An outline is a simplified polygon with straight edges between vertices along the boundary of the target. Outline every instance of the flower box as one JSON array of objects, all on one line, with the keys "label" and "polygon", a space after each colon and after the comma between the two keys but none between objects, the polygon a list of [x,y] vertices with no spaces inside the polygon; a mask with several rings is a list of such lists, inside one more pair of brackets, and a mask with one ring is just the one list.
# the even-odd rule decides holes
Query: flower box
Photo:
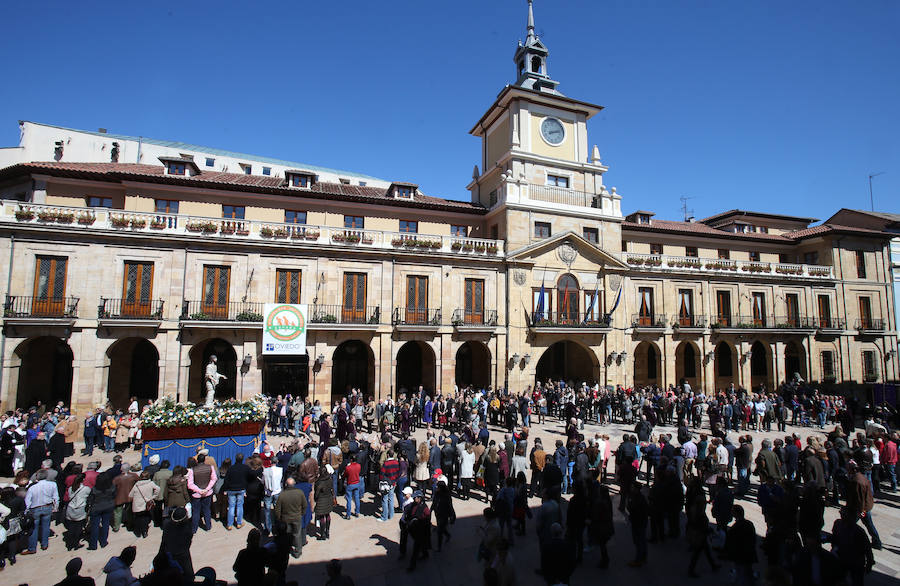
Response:
[{"label": "flower box", "polygon": [[57,212],[53,211],[42,211],[37,212],[37,216],[40,221],[47,222],[52,222],[56,220],[57,216]]},{"label": "flower box", "polygon": [[93,213],[86,212],[78,215],[77,221],[81,225],[92,225],[96,221],[96,217]]},{"label": "flower box", "polygon": [[273,232],[272,230],[272,235],[276,238],[285,238],[287,237],[289,233],[287,229],[285,228],[276,228]]},{"label": "flower box", "polygon": [[147,224],[147,220],[142,218],[135,218],[131,220],[131,227],[134,229],[141,229],[145,228]]},{"label": "flower box", "polygon": [[73,222],[75,218],[74,213],[66,212],[58,212],[56,218],[57,223],[65,224],[69,224]]},{"label": "flower box", "polygon": [[113,227],[120,228],[126,227],[130,226],[130,221],[127,217],[114,215],[110,215],[109,219],[110,223]]},{"label": "flower box", "polygon": [[191,222],[186,225],[186,230],[193,232],[212,233],[217,231],[218,225],[214,222]]},{"label": "flower box", "polygon": [[459,251],[462,247],[462,243],[458,242],[453,242],[451,245],[451,250],[455,251]]},{"label": "flower box", "polygon": [[403,239],[399,238],[393,238],[390,243],[394,246],[402,246],[404,242]]},{"label": "flower box", "polygon": [[320,237],[320,233],[318,232],[306,232],[304,237],[308,240],[316,240]]},{"label": "flower box", "polygon": [[274,235],[274,231],[270,228],[266,226],[264,226],[260,228],[259,232],[261,237],[271,237]]},{"label": "flower box", "polygon": [[234,435],[252,435],[258,433],[264,422],[268,408],[266,397],[257,395],[247,401],[240,401],[232,399],[216,403],[210,408],[196,405],[190,402],[177,403],[169,397],[161,397],[142,415],[141,421],[144,439],[161,439],[146,435],[150,429],[167,433],[187,433],[189,437],[210,437]]},{"label": "flower box", "polygon": [[463,251],[467,252],[471,252],[474,248],[474,244],[467,242],[462,246]]},{"label": "flower box", "polygon": [[249,234],[249,230],[247,229],[238,229],[240,230],[235,230],[235,234],[239,236],[248,236]]},{"label": "flower box", "polygon": [[166,227],[166,223],[163,221],[157,220],[153,220],[149,225],[151,229],[163,229]]},{"label": "flower box", "polygon": [[15,211],[15,216],[17,220],[22,221],[27,221],[32,220],[35,216],[35,211],[28,209],[20,209]]},{"label": "flower box", "polygon": [[497,245],[492,245],[487,246],[487,253],[492,254],[497,254],[497,253],[499,249]]},{"label": "flower box", "polygon": [[221,234],[230,235],[235,233],[235,228],[230,226],[221,226],[223,227],[219,230]]},{"label": "flower box", "polygon": [[484,252],[486,249],[486,245],[482,244],[479,244],[475,245],[475,251],[478,252]]}]

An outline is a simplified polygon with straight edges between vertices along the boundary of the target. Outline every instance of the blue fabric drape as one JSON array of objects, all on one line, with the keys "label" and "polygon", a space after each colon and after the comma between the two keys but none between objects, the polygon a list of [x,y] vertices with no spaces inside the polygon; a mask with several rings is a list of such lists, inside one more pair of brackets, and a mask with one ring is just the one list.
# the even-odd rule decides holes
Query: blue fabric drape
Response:
[{"label": "blue fabric drape", "polygon": [[220,465],[227,457],[233,461],[237,453],[242,453],[246,459],[254,452],[258,452],[262,443],[265,439],[265,432],[255,435],[229,436],[197,438],[185,438],[174,440],[161,440],[145,441],[141,451],[142,457],[142,466],[149,466],[149,457],[154,454],[159,455],[160,461],[168,459],[172,467],[179,465],[185,465],[189,457],[196,455],[198,447],[208,449],[211,457]]}]

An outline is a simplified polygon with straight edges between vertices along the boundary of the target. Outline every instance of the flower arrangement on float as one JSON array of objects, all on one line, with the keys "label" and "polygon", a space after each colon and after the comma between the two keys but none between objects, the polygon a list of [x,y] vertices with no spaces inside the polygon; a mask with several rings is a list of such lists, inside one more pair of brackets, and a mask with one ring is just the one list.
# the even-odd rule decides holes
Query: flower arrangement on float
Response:
[{"label": "flower arrangement on float", "polygon": [[245,401],[240,401],[233,399],[221,402],[216,401],[211,409],[188,402],[176,403],[170,396],[163,397],[154,402],[141,416],[141,428],[169,428],[178,427],[231,425],[254,422],[261,422],[265,420],[268,408],[267,401],[263,395],[259,394]]}]

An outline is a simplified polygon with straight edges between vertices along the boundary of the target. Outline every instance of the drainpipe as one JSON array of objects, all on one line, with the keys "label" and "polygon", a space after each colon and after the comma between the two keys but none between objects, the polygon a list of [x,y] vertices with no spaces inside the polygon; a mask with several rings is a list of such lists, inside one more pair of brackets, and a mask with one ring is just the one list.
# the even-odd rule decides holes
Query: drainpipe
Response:
[{"label": "drainpipe", "polygon": [[[841,251],[840,245],[844,238],[840,237],[836,241],[832,247],[832,263],[836,273],[839,271],[840,275],[835,275],[839,280],[841,291],[841,300],[845,322],[845,329],[851,328],[847,311],[846,296],[846,288],[844,284]],[[848,382],[844,367],[845,362],[843,348],[845,345],[845,336],[839,337],[839,344],[842,356],[840,362],[841,380],[844,385]],[[846,361],[849,370],[852,363],[852,357],[850,353],[849,341],[846,345]]]},{"label": "drainpipe", "polygon": [[140,136],[139,139],[137,152],[136,163],[140,164],[141,160],[142,142],[142,136]]},{"label": "drainpipe", "polygon": [[[15,234],[10,234],[10,245],[9,264],[6,291],[6,295],[9,295],[11,284],[11,278],[14,256]],[[5,352],[7,337],[4,331],[4,335],[0,339],[0,365],[5,359]],[[0,396],[2,396],[2,373],[0,373]]]},{"label": "drainpipe", "polygon": [[[504,262],[504,278],[506,291],[505,292],[505,327],[506,331],[505,342],[505,354],[503,363],[504,377],[504,387],[507,393],[509,393],[509,374],[510,370],[507,367],[509,359],[510,334],[509,321],[509,281],[508,277],[509,269],[509,264],[506,259]],[[497,275],[497,281],[499,281],[499,272]]]},{"label": "drainpipe", "polygon": [[[391,318],[389,319],[393,320],[395,283],[395,259],[393,254],[391,257],[391,295],[390,306],[387,313]],[[394,398],[394,390],[395,376],[390,377],[390,397]],[[394,336],[390,335],[390,354],[393,358],[393,352]],[[396,375],[396,365],[392,374]],[[392,323],[392,332],[394,327]],[[390,372],[392,369],[388,368]]]},{"label": "drainpipe", "polygon": [[[178,341],[178,364],[176,374],[176,402],[180,402],[180,386],[182,367],[183,335],[183,330],[179,332]],[[185,301],[186,281],[186,275],[187,257],[189,250],[187,247],[184,252],[184,257],[182,283],[182,292],[181,296],[182,312]]]}]

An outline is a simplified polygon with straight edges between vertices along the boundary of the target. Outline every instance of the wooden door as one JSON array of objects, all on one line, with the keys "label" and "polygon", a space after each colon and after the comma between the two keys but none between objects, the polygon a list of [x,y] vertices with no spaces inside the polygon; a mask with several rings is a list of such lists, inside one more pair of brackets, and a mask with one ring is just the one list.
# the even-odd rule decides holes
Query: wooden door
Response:
[{"label": "wooden door", "polygon": [[765,300],[764,293],[757,293],[752,293],[752,316],[753,324],[758,327],[765,327]]},{"label": "wooden door", "polygon": [[476,279],[465,279],[465,295],[464,322],[467,324],[484,324],[484,281]]},{"label": "wooden door", "polygon": [[819,326],[823,328],[831,328],[832,324],[830,306],[830,298],[826,295],[819,295],[818,301]]},{"label": "wooden door", "polygon": [[651,326],[653,319],[653,300],[652,295],[653,293],[651,288],[642,288],[644,287],[638,289],[639,299],[640,299],[638,325],[643,326]]},{"label": "wooden door", "polygon": [[787,323],[790,327],[799,327],[799,305],[798,296],[795,294],[787,294],[785,298]]},{"label": "wooden door", "polygon": [[342,323],[365,323],[366,319],[366,274],[362,273],[346,273],[344,276],[344,298],[342,312]]},{"label": "wooden door", "polygon": [[201,304],[201,312],[214,319],[228,319],[230,274],[230,267],[204,265],[204,272],[203,297]]},{"label": "wooden door", "polygon": [[421,276],[407,276],[407,292],[406,323],[411,324],[423,324],[427,323],[428,317],[428,281],[427,277]]},{"label": "wooden door", "polygon": [[717,307],[717,320],[720,325],[726,327],[732,326],[731,325],[730,293],[727,291],[716,291]]},{"label": "wooden door", "polygon": [[155,265],[151,262],[126,261],[124,277],[121,315],[127,317],[147,317],[151,314],[153,271]]},{"label": "wooden door", "polygon": [[301,271],[298,269],[278,269],[276,273],[276,303],[295,304],[300,304],[301,278]]},{"label": "wooden door", "polygon": [[692,291],[683,289],[679,291],[679,305],[678,324],[684,327],[691,327],[693,323]]},{"label": "wooden door", "polygon": [[66,309],[66,303],[65,298],[66,288],[67,258],[63,257],[37,256],[36,261],[34,288],[32,304],[32,315],[39,316],[64,316]]},{"label": "wooden door", "polygon": [[871,303],[869,297],[859,297],[859,309],[860,325],[862,329],[870,329],[872,324]]}]

